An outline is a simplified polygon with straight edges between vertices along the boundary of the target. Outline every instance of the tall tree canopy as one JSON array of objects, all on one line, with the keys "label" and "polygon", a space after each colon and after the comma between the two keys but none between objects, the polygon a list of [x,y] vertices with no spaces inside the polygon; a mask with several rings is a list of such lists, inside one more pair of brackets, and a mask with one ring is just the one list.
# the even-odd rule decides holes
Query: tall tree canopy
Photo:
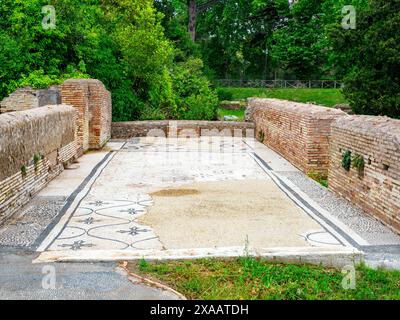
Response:
[{"label": "tall tree canopy", "polygon": [[[357,113],[382,114],[399,117],[399,55],[399,0],[297,0],[290,5],[288,0],[26,0],[1,0],[0,8],[0,99],[19,86],[30,85],[40,87],[59,82],[68,77],[93,77],[102,80],[112,93],[114,120],[181,118],[200,117],[204,119],[215,119],[217,100],[207,78],[257,79],[332,79],[345,80],[344,93]],[[42,5],[55,5],[57,17],[55,29],[44,29],[41,24],[43,16]],[[354,28],[342,28],[343,8],[349,5],[355,6],[357,19]]]},{"label": "tall tree canopy", "polygon": [[338,60],[344,70],[345,80],[344,94],[351,104],[356,113],[378,115],[386,115],[391,117],[400,118],[400,33],[400,0],[371,0],[368,6],[362,7],[358,12],[356,29],[351,32],[346,32],[342,29],[338,29],[332,34],[334,51],[341,55]]},{"label": "tall tree canopy", "polygon": [[[201,74],[202,64],[198,62],[195,68],[190,53],[182,54],[176,50],[173,42],[164,35],[163,14],[157,11],[152,0],[23,0],[1,0],[0,8],[0,99],[19,86],[26,85],[41,87],[60,82],[67,77],[77,77],[88,76],[100,79],[112,93],[114,120],[179,118],[186,117],[185,112],[189,114],[202,102],[205,110],[204,118],[209,119],[215,118],[217,102],[207,80]],[[54,6],[56,11],[56,28],[47,29],[42,28],[42,7],[49,4]],[[199,84],[181,95],[179,89],[180,73],[188,74],[184,69],[192,67],[196,70],[190,77]],[[180,63],[176,63],[176,56],[180,56]]]}]

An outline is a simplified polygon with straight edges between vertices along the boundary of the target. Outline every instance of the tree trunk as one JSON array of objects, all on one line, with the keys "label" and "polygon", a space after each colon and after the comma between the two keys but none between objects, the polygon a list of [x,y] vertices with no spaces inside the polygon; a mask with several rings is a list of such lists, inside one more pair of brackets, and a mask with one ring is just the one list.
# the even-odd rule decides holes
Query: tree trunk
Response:
[{"label": "tree trunk", "polygon": [[188,4],[189,20],[188,30],[191,36],[191,38],[194,42],[196,39],[196,27],[197,9],[196,0],[188,0]]}]

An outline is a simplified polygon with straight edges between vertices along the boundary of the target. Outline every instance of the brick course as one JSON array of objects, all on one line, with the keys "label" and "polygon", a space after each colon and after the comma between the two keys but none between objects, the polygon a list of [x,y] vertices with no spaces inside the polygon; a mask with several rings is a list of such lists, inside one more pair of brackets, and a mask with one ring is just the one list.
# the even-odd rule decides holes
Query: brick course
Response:
[{"label": "brick course", "polygon": [[[2,101],[2,110],[8,113],[0,114],[0,223],[9,217],[25,204],[40,190],[63,170],[65,166],[72,162],[87,149],[101,149],[111,136],[111,116],[112,110],[111,95],[100,81],[92,79],[73,79],[66,81],[63,85],[43,90],[33,90],[29,88],[20,89]],[[70,105],[42,106],[48,101],[62,102]],[[13,110],[19,112],[8,112]]]},{"label": "brick course", "polygon": [[75,107],[76,111],[76,135],[75,140],[77,143],[79,153],[81,154],[89,149],[89,113],[88,90],[87,85],[77,80],[73,79],[72,80],[68,80],[61,85],[61,91],[62,103],[71,105]]},{"label": "brick course", "polygon": [[50,181],[62,171],[67,164],[75,160],[77,150],[75,140],[75,110],[72,106],[58,105],[0,115],[0,223],[12,216],[18,209],[24,205]]},{"label": "brick course", "polygon": [[77,110],[77,125],[76,140],[81,153],[91,149],[101,149],[111,136],[111,130],[112,108],[111,95],[99,80],[91,79],[71,79],[64,82],[61,86],[62,103],[73,105]]},{"label": "brick course", "polygon": [[60,91],[58,86],[53,86],[47,89],[42,89],[36,90],[29,87],[21,88],[17,90],[4,99],[0,103],[0,114],[8,112],[22,111],[40,107],[48,105],[55,105],[61,103]]},{"label": "brick course", "polygon": [[89,95],[89,110],[90,114],[89,125],[89,145],[90,149],[101,149],[107,142],[111,137],[112,108],[111,94],[106,89],[100,81],[96,80],[93,80],[88,83]]},{"label": "brick course", "polygon": [[[394,230],[400,233],[400,121],[384,117],[362,116],[349,116],[338,119],[332,125],[331,148],[330,152],[329,185],[330,189],[339,195],[347,199],[386,224]],[[360,155],[364,157],[365,164],[364,173],[360,175],[357,169],[353,168],[348,172],[341,166],[343,155],[345,151],[350,151],[353,155]]]},{"label": "brick course", "polygon": [[249,108],[247,113],[248,119],[254,121],[256,128],[256,137],[272,149],[279,153],[305,173],[315,172],[327,175],[329,164],[329,140],[331,133],[331,123],[337,118],[345,115],[345,113],[339,110],[308,104],[297,103],[288,101],[273,99],[260,99],[249,99]]}]

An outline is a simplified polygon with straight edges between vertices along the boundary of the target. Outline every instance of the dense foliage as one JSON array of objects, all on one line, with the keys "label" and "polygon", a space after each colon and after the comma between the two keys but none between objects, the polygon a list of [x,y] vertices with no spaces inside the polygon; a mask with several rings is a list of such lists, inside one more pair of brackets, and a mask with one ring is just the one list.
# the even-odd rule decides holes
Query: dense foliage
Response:
[{"label": "dense foliage", "polygon": [[[399,36],[400,0],[299,0],[289,6],[289,0],[218,0],[214,1],[196,0],[200,9],[197,18],[196,42],[206,66],[207,75],[219,79],[330,79],[344,80],[344,94],[356,113],[387,115],[400,118],[400,41]],[[188,0],[160,0],[166,8],[168,3],[180,10],[168,15],[168,25],[188,24],[188,15],[184,9]],[[342,23],[348,12],[343,8],[350,5],[354,6],[356,13],[356,23],[354,28],[344,29]]]},{"label": "dense foliage", "polygon": [[[198,6],[203,9],[199,10],[197,18],[197,43],[207,67],[212,71],[216,78],[257,79],[269,79],[273,78],[298,79],[337,78],[335,63],[341,54],[334,51],[332,47],[329,35],[333,27],[340,26],[343,18],[342,8],[346,5],[354,5],[357,10],[364,8],[369,0],[300,0],[290,6],[288,0],[225,0],[211,1],[197,0]],[[188,16],[184,9],[187,4],[187,0],[158,0],[160,10],[166,13],[167,25],[174,26],[176,36],[177,25],[185,27],[188,22]],[[174,15],[172,12],[171,7],[177,8]],[[209,5],[204,7],[204,3],[212,3]]]},{"label": "dense foliage", "polygon": [[344,75],[346,85],[344,89],[344,95],[350,102],[356,113],[376,115],[386,115],[391,117],[400,118],[400,0],[370,0],[370,6],[359,12],[358,16],[357,29],[350,33],[340,30],[335,34],[334,45],[336,52],[340,52],[347,59],[341,63],[347,67],[347,71]]},{"label": "dense foliage", "polygon": [[[400,117],[400,37],[398,32],[400,24],[400,0],[299,0],[290,6],[288,0],[50,0],[1,0],[0,8],[0,99],[16,88],[26,85],[45,87],[71,77],[91,77],[100,79],[113,94],[113,120],[150,119],[214,119],[216,115],[217,99],[207,79],[330,79],[345,80],[344,94],[357,113],[384,115]],[[55,5],[57,16],[55,29],[43,29],[41,23],[43,18],[42,5]],[[341,25],[344,15],[344,5],[354,5],[357,16],[355,29],[345,30]],[[195,43],[188,31],[189,7],[195,1],[197,5]]]},{"label": "dense foliage", "polygon": [[[46,87],[51,84],[62,82],[65,78],[76,77],[93,77],[101,80],[112,93],[114,121],[123,120],[158,118],[190,118],[204,115],[208,119],[215,118],[217,103],[207,81],[202,74],[200,63],[193,64],[189,52],[184,56],[165,35],[162,23],[163,15],[156,10],[152,0],[50,0],[1,0],[0,6],[0,99],[18,87],[28,85],[35,87]],[[56,8],[56,28],[42,28],[42,6],[51,4]],[[183,93],[176,82],[190,74],[188,81],[196,83]],[[206,111],[196,111],[201,103],[205,103]],[[177,56],[181,63],[175,66]]]}]

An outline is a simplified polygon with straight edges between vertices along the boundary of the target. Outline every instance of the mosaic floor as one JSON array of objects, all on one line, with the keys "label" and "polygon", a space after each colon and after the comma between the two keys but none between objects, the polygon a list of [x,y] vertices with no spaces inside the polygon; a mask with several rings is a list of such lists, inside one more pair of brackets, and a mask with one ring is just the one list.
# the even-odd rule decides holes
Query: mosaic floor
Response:
[{"label": "mosaic floor", "polygon": [[[194,197],[193,208],[196,204],[200,208],[219,201],[218,205],[213,207],[212,217],[217,216],[213,212],[224,211],[225,216],[207,223],[207,213],[197,229],[187,226],[187,233],[181,233],[189,239],[210,237],[220,232],[223,239],[226,233],[228,241],[202,248],[197,246],[198,250],[214,250],[218,256],[225,252],[243,250],[246,246],[246,234],[240,230],[252,231],[251,235],[255,242],[265,244],[260,250],[279,246],[284,247],[310,249],[317,247],[329,249],[353,249],[346,242],[317,218],[306,212],[281,190],[269,171],[273,171],[267,164],[263,165],[254,155],[254,141],[228,138],[205,137],[200,139],[134,139],[123,144],[119,150],[110,154],[108,158],[77,192],[72,195],[66,213],[44,240],[38,250],[48,257],[52,254],[84,257],[88,257],[97,251],[104,255],[108,252],[127,252],[138,256],[149,252],[153,254],[178,249],[194,249],[183,237],[179,246],[167,246],[166,236],[174,239],[173,228],[156,232],[152,225],[143,224],[147,214],[154,206],[153,192],[200,184],[206,190],[207,184],[239,182],[254,183],[264,183],[261,188],[265,188],[265,206],[252,207],[251,192],[263,193],[263,190],[248,191],[250,197],[241,201],[236,201],[237,209],[230,207],[229,193],[223,201],[210,193],[209,198],[202,198],[199,204]],[[233,240],[231,246],[228,240],[236,237],[244,238],[241,246]],[[285,232],[293,232],[292,241],[281,235]],[[174,212],[169,212],[168,221],[174,223]],[[177,202],[164,199],[163,206]],[[181,209],[178,204],[176,214],[186,214]],[[239,215],[236,219],[226,219],[230,213],[234,216]],[[275,223],[277,227],[262,227]],[[167,214],[161,210],[156,214]],[[235,197],[240,197],[240,189]],[[257,214],[253,214],[252,210],[258,210]],[[162,224],[155,229],[163,228]],[[182,229],[186,229],[183,222]]]}]

